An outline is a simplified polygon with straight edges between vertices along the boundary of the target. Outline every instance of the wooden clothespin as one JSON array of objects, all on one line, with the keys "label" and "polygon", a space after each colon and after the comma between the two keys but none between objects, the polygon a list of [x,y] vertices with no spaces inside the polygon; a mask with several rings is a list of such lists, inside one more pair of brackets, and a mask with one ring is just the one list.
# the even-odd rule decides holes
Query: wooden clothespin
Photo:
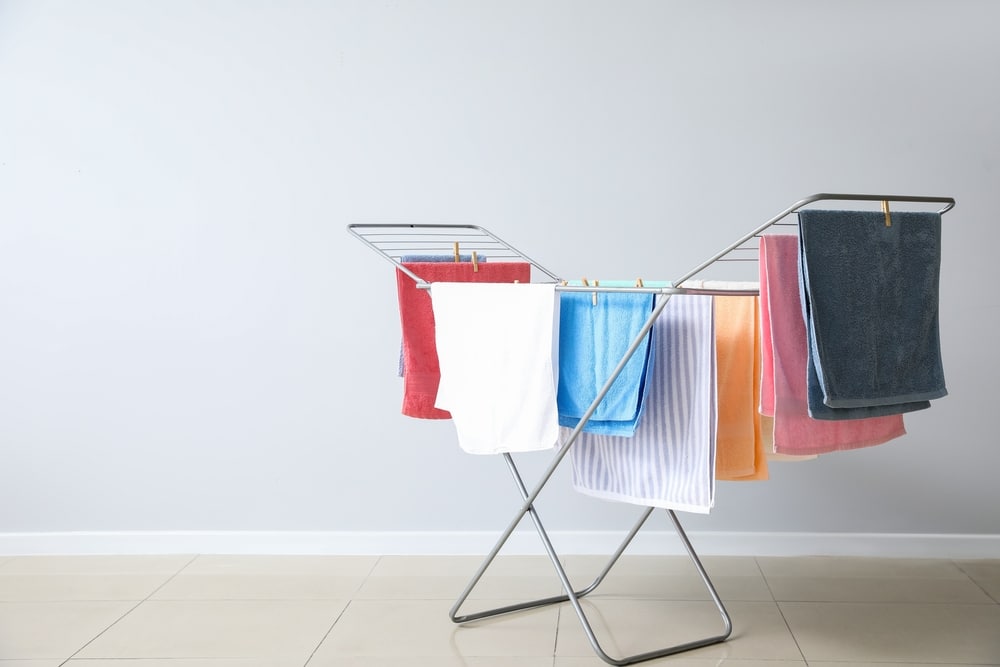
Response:
[{"label": "wooden clothespin", "polygon": [[885,226],[890,227],[892,223],[891,220],[891,215],[889,207],[889,203],[886,199],[881,202],[882,206],[882,211],[884,215],[885,221]]},{"label": "wooden clothespin", "polygon": [[644,284],[642,278],[637,278],[636,281],[635,286],[638,287],[644,287]]},{"label": "wooden clothespin", "polygon": [[[592,295],[592,305],[595,306],[597,305],[597,292],[593,292]],[[594,283],[594,287],[598,287],[599,285],[599,281],[595,279]]]},{"label": "wooden clothespin", "polygon": [[454,263],[459,263],[460,259],[459,242],[453,242]]},{"label": "wooden clothespin", "polygon": [[477,253],[474,249],[471,254],[473,269],[474,272],[478,272],[478,264]]},{"label": "wooden clothespin", "polygon": [[[581,280],[583,286],[590,286],[590,282],[589,284],[587,277],[583,277]],[[596,293],[593,293],[592,298],[593,305],[596,305]],[[595,281],[595,286],[597,285],[597,281]]]}]

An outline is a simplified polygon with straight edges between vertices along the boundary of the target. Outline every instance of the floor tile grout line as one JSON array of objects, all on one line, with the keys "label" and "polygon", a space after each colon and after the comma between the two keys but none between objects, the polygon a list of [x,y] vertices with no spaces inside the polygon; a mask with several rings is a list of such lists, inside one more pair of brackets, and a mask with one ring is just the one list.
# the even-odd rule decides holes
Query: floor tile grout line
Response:
[{"label": "floor tile grout line", "polygon": [[379,563],[381,563],[385,555],[377,555],[372,564],[364,576],[360,577],[360,581],[351,593],[349,600],[352,599],[363,590],[365,586],[372,577],[373,573],[378,567]]},{"label": "floor tile grout line", "polygon": [[379,555],[375,557],[375,558],[371,566],[366,574],[365,573],[364,579],[366,580],[373,576],[373,574],[381,563],[385,557],[385,555]]},{"label": "floor tile grout line", "polygon": [[303,667],[307,667],[315,655],[322,646],[345,613],[354,601],[353,599],[349,599],[328,629],[312,651],[309,656],[303,664]]},{"label": "floor tile grout line", "polygon": [[753,557],[753,561],[761,578],[763,581],[772,601],[777,602],[777,600],[771,587],[770,582],[761,565],[758,557]]},{"label": "floor tile grout line", "polygon": [[185,563],[174,575],[175,577],[183,573],[194,563],[201,558],[205,554],[194,554],[192,558]]},{"label": "floor tile grout line", "polygon": [[553,635],[552,651],[553,665],[557,657],[559,635],[559,631],[561,626],[562,606],[560,605],[556,607],[556,619],[554,637]]},{"label": "floor tile grout line", "polygon": [[975,578],[964,569],[959,561],[952,561],[955,566],[977,587],[991,600],[996,604],[1000,605],[1000,593],[995,597]]},{"label": "floor tile grout line", "polygon": [[883,606],[902,607],[911,606],[940,607],[951,606],[967,608],[989,608],[999,606],[995,603],[989,602],[917,601],[892,601],[870,600],[803,600],[781,599],[774,602],[788,604],[811,605],[836,605],[845,606],[849,605],[872,606]]},{"label": "floor tile grout line", "polygon": [[765,575],[764,577],[763,569],[760,564],[758,557],[754,557],[754,561],[760,571],[767,589],[772,598],[773,602],[781,617],[803,661],[808,665],[807,661],[801,646],[785,615],[780,603],[775,597],[769,581]]},{"label": "floor tile grout line", "polygon": [[155,594],[175,578],[195,560],[199,557],[195,553],[188,562],[170,576],[145,597],[137,602],[109,625],[85,643],[68,657],[58,665],[63,667],[77,655],[127,617],[140,606],[151,599]]},{"label": "floor tile grout line", "polygon": [[775,605],[783,622],[788,630],[791,637],[804,663],[809,664],[808,663],[798,639],[791,627],[789,622],[780,603],[775,601]]},{"label": "floor tile grout line", "polygon": [[[888,577],[872,575],[862,577],[845,575],[841,577],[830,577],[830,579],[839,578],[855,580],[882,580],[905,581],[910,580],[931,581],[969,581],[985,595],[989,602],[979,602],[944,600],[836,600],[814,599],[780,599],[771,588],[771,582],[758,563],[759,568],[772,598],[777,602],[801,603],[838,604],[877,604],[900,605],[918,604],[927,605],[972,605],[991,606],[995,604],[1000,604],[1000,600],[995,598],[977,581],[963,569],[957,561],[945,559],[940,559],[953,565],[964,575],[964,580],[954,576],[946,578],[909,576],[903,577]],[[778,574],[773,577],[781,579],[801,579],[810,580],[815,579],[822,580],[828,578],[811,575],[784,575]],[[754,557],[755,561],[759,561],[759,557]]]}]

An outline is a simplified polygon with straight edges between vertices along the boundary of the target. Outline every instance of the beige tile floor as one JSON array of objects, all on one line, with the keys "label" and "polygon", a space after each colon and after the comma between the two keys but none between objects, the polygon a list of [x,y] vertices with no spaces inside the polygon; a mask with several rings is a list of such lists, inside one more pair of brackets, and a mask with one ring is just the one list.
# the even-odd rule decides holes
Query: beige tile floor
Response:
[{"label": "beige tile floor", "polygon": [[[557,605],[455,627],[447,613],[478,564],[477,557],[175,556],[126,556],[0,557],[0,667],[388,667],[592,667],[606,664],[595,656],[570,606]],[[732,616],[735,630],[729,641],[645,664],[684,667],[730,665],[739,667],[957,665],[1000,665],[1000,560],[971,561],[810,557],[800,558],[705,557],[704,562]],[[604,649],[616,658],[716,633],[722,624],[691,565],[684,557],[625,556],[602,585],[582,603]],[[467,603],[465,611],[555,594],[560,588],[547,558],[509,556],[498,559]],[[593,556],[567,556],[564,564],[574,583],[587,584],[604,562]]]}]

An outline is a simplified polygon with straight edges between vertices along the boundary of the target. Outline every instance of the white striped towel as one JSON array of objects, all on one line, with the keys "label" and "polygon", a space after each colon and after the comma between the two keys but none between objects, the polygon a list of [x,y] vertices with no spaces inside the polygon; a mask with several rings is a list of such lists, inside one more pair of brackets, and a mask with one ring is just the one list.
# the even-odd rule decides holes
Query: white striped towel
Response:
[{"label": "white striped towel", "polygon": [[[654,324],[655,357],[645,412],[633,438],[581,433],[571,450],[574,489],[582,493],[609,500],[707,514],[714,505],[715,487],[716,394],[715,341],[712,297],[703,295],[676,295],[671,297]],[[572,431],[562,428],[564,442]]]}]

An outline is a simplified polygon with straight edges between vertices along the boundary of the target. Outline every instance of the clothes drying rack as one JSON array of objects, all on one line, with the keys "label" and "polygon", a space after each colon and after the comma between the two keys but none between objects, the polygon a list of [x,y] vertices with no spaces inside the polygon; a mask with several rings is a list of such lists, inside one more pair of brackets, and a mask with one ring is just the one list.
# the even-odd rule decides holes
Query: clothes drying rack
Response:
[{"label": "clothes drying rack", "polygon": [[[457,262],[460,254],[487,257],[491,260],[524,261],[554,283],[556,291],[653,293],[661,296],[643,326],[576,426],[562,443],[534,486],[529,490],[510,453],[501,453],[521,500],[521,505],[450,610],[449,615],[453,623],[460,624],[554,604],[570,602],[596,655],[610,665],[630,665],[726,641],[734,630],[731,618],[674,511],[666,508],[666,514],[718,611],[722,622],[722,632],[705,637],[623,657],[613,657],[603,649],[579,600],[598,588],[656,508],[647,506],[592,583],[579,590],[574,589],[534,505],[537,498],[652,327],[671,296],[676,294],[755,295],[757,290],[709,289],[682,286],[686,282],[719,261],[756,261],[757,257],[751,253],[757,247],[747,245],[774,225],[796,225],[780,221],[810,204],[822,201],[859,202],[881,202],[887,225],[891,224],[891,203],[939,204],[941,214],[956,206],[953,197],[820,193],[799,200],[735,242],[684,274],[669,287],[623,287],[568,285],[555,274],[519,250],[480,226],[461,224],[349,224],[348,232],[415,281],[418,288],[434,290],[432,285],[403,265],[402,257],[411,254],[454,254]],[[459,611],[526,514],[530,518],[563,588],[564,594],[463,614]]]}]

